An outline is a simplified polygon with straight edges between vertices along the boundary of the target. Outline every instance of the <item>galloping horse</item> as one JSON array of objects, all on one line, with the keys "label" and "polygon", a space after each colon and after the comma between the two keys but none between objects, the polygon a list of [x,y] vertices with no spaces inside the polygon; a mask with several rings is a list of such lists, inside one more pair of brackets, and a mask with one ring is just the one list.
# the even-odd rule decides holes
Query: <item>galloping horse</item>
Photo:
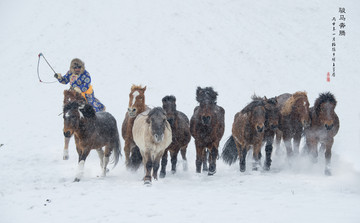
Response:
[{"label": "galloping horse", "polygon": [[[278,105],[280,112],[280,118],[279,127],[276,131],[276,149],[279,153],[280,142],[283,137],[288,157],[291,157],[294,153],[297,154],[299,153],[299,147],[302,134],[304,128],[308,127],[310,123],[309,108],[309,104],[306,92],[297,92],[291,95],[287,93],[277,96]],[[293,145],[292,147],[291,140],[293,138]]]},{"label": "galloping horse", "polygon": [[266,112],[265,106],[266,102],[264,98],[253,96],[253,101],[244,108],[239,112],[235,114],[234,121],[232,127],[232,134],[225,144],[223,149],[222,156],[223,160],[230,165],[236,161],[239,156],[240,171],[243,172],[246,170],[246,156],[248,151],[252,148],[253,150],[253,157],[254,161],[253,166],[253,170],[257,170],[260,165],[261,152],[261,148],[264,137]]},{"label": "galloping horse", "polygon": [[166,168],[167,162],[168,150],[170,153],[171,161],[172,167],[171,165],[171,170],[174,174],[176,172],[177,156],[180,150],[183,161],[183,169],[186,170],[187,168],[186,150],[191,138],[189,120],[185,114],[177,110],[176,109],[176,100],[175,96],[165,96],[162,100],[163,105],[163,109],[164,109],[167,117],[167,121],[168,121],[171,127],[172,133],[172,142],[168,148],[167,147],[162,157],[160,175],[161,178],[165,177],[166,173]]},{"label": "galloping horse", "polygon": [[209,153],[209,170],[208,175],[212,175],[216,173],[216,160],[218,157],[218,149],[219,143],[224,133],[225,123],[224,119],[225,111],[223,108],[217,105],[217,97],[218,93],[214,91],[212,87],[202,88],[198,87],[196,93],[196,99],[200,105],[195,107],[193,115],[190,121],[190,131],[195,140],[196,152],[196,172],[200,174],[202,163],[203,165],[203,170],[207,169],[206,163],[207,149]]},{"label": "galloping horse", "polygon": [[137,115],[149,109],[145,104],[145,97],[144,93],[146,89],[146,86],[142,88],[142,86],[132,85],[131,90],[129,94],[129,101],[128,110],[126,114],[125,113],[125,118],[122,124],[122,136],[125,142],[124,150],[125,154],[125,161],[127,168],[130,168],[136,170],[142,162],[142,158],[139,149],[136,145],[133,139],[133,135],[132,131],[135,119]]},{"label": "galloping horse", "polygon": [[160,160],[166,148],[171,144],[172,138],[172,133],[170,125],[167,120],[165,112],[161,107],[156,107],[147,112],[141,113],[135,119],[132,132],[133,132],[134,143],[139,147],[146,173],[144,179],[144,184],[151,184],[151,170],[153,173],[152,175],[156,181],[157,179],[157,174],[160,164]]},{"label": "galloping horse", "polygon": [[323,151],[325,150],[325,162],[326,160],[325,173],[327,175],[331,175],[331,169],[330,165],[331,157],[331,151],[334,140],[334,136],[336,135],[338,131],[340,126],[339,119],[336,113],[335,114],[335,109],[337,102],[333,94],[329,92],[328,92],[319,95],[315,102],[314,106],[310,108],[310,113],[311,123],[309,128],[305,129],[306,143],[305,150],[313,156],[314,161],[316,161],[318,156],[318,151],[317,147],[319,142],[321,145],[320,150]]},{"label": "galloping horse", "polygon": [[[77,151],[79,155],[78,166],[78,172],[74,181],[79,182],[83,175],[85,160],[92,149],[96,149],[98,153],[102,170],[102,176],[106,176],[107,166],[109,162],[109,158],[113,150],[114,164],[115,168],[121,154],[119,136],[115,118],[109,112],[100,112],[96,113],[93,107],[89,104],[81,102],[75,101],[66,104],[63,111],[64,125],[64,134],[66,138],[74,134]],[[105,152],[101,149],[105,146]]]},{"label": "galloping horse", "polygon": [[[86,101],[84,97],[79,93],[72,89],[68,89],[70,90],[64,90],[64,98],[63,105],[65,108],[65,105],[71,102],[78,101],[82,103],[86,103]],[[63,160],[68,160],[69,158],[69,154],[68,150],[69,146],[69,142],[72,135],[68,136],[69,137],[65,136],[64,139],[64,145],[63,156]]]}]

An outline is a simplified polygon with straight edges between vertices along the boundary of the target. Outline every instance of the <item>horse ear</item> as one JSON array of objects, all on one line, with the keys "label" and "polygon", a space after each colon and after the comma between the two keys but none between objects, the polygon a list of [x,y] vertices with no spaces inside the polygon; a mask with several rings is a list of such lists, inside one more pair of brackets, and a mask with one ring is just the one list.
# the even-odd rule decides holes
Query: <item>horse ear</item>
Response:
[{"label": "horse ear", "polygon": [[146,87],[147,87],[146,85],[143,89],[144,93],[146,91]]}]

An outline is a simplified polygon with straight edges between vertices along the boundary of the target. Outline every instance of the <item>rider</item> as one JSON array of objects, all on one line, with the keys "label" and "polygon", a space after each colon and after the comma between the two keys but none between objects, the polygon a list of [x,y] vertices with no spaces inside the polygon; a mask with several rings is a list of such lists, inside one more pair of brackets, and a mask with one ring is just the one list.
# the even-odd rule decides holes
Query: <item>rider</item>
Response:
[{"label": "rider", "polygon": [[91,84],[91,79],[90,75],[85,69],[84,62],[77,58],[76,58],[71,61],[70,68],[70,70],[63,76],[59,73],[55,73],[54,77],[58,79],[59,82],[63,84],[68,84],[70,81],[71,88],[78,92],[79,93],[81,93],[88,103],[92,105],[96,112],[101,111],[105,111],[105,107],[96,97],[95,99],[93,88]]}]

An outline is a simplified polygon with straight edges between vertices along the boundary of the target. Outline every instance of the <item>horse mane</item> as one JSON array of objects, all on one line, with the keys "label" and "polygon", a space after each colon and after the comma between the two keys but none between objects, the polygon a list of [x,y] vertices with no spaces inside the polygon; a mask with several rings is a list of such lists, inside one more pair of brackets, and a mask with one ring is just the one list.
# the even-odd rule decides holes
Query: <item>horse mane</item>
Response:
[{"label": "horse mane", "polygon": [[83,107],[81,108],[79,108],[83,105],[76,101],[72,102],[65,104],[64,109],[64,113],[65,113],[70,110],[75,109],[79,109],[81,113],[82,113],[85,118],[94,118],[96,115],[95,109],[92,106],[92,105],[85,103]]},{"label": "horse mane", "polygon": [[[204,102],[205,100],[206,99],[210,99],[210,103],[212,104],[216,104],[217,100],[217,95],[219,94],[215,91],[214,91],[212,87],[208,87],[204,88],[198,87],[196,93],[196,100],[200,103]],[[211,98],[207,98],[204,96],[208,96]]]},{"label": "horse mane", "polygon": [[320,93],[318,98],[315,101],[314,106],[316,114],[319,115],[320,111],[320,108],[322,104],[326,102],[329,102],[335,105],[333,106],[336,106],[337,102],[334,95],[330,92],[326,92],[324,93]]},{"label": "horse mane", "polygon": [[165,115],[165,110],[164,112],[163,108],[159,107],[154,107],[156,108],[151,109],[149,113],[148,112],[148,117],[149,117],[155,114],[160,113],[164,115]]},{"label": "horse mane", "polygon": [[290,114],[292,110],[292,105],[293,107],[294,103],[300,99],[306,99],[307,101],[307,92],[305,91],[301,92],[299,91],[295,93],[284,103],[283,109],[282,107],[281,112],[281,114],[285,116]]},{"label": "horse mane", "polygon": [[264,108],[265,104],[264,98],[259,97],[259,96],[254,95],[250,98],[254,101],[251,102],[247,105],[241,110],[241,113],[245,114],[246,113],[253,111],[254,108],[258,106],[263,106]]},{"label": "horse mane", "polygon": [[176,102],[176,97],[172,95],[168,96],[163,97],[162,101],[163,103],[166,102],[170,101],[171,102]]},{"label": "horse mane", "polygon": [[146,91],[144,90],[146,90],[146,86],[143,88],[141,85],[137,85],[133,84],[131,88],[131,91],[140,90]]}]

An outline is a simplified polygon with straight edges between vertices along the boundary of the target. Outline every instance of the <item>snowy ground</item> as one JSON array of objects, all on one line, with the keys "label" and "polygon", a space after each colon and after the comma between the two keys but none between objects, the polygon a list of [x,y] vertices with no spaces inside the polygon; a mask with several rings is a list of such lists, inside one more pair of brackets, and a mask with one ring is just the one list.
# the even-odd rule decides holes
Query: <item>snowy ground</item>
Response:
[{"label": "snowy ground", "polygon": [[[95,0],[80,1],[4,0],[0,2],[0,60],[0,95],[2,103],[0,136],[0,161],[2,167],[0,173],[0,222],[139,222],[145,220],[149,222],[255,222],[359,222],[360,198],[360,113],[359,96],[360,14],[360,3],[356,0],[281,1],[219,0],[180,1],[116,0],[101,1]],[[104,178],[99,178],[100,170],[96,152],[91,153],[85,165],[85,177],[80,183],[72,183],[78,166],[73,139],[70,146],[70,160],[62,161],[63,138],[62,131],[62,92],[69,86],[39,83],[36,72],[37,56],[41,51],[58,72],[65,74],[73,57],[83,58],[91,75],[96,95],[116,118],[120,127],[127,108],[129,91],[132,84],[147,85],[146,103],[151,106],[161,106],[161,97],[171,94],[177,96],[177,108],[190,117],[196,104],[195,91],[197,86],[213,86],[219,93],[218,102],[226,111],[226,128],[221,147],[230,134],[234,114],[248,103],[252,94],[271,97],[287,92],[307,91],[311,106],[320,92],[329,91],[334,93],[338,101],[337,112],[340,118],[341,126],[333,147],[333,176],[327,177],[323,175],[324,163],[323,157],[315,165],[300,157],[289,164],[284,156],[274,156],[272,169],[268,172],[238,171],[238,164],[229,167],[219,159],[216,176],[195,173],[195,151],[193,139],[189,144],[188,153],[189,171],[182,171],[180,161],[177,173],[153,183],[151,188],[142,185],[143,171],[129,172],[125,169],[124,160]],[[326,83],[326,73],[332,71],[332,17],[340,17],[339,6],[346,9],[346,36],[336,36],[336,77]],[[41,78],[45,81],[53,81],[52,72],[42,60],[40,67]]]}]

